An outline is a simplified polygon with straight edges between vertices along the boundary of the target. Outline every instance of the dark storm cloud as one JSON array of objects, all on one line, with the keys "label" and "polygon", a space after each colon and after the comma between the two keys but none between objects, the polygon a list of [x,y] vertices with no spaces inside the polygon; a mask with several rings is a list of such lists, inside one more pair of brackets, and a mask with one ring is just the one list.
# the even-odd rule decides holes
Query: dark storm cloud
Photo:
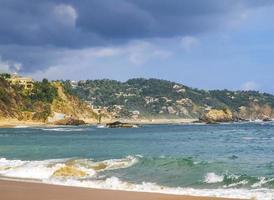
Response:
[{"label": "dark storm cloud", "polygon": [[[9,60],[22,63],[24,71],[32,71],[38,68],[46,67],[50,62],[51,56],[56,56],[56,51],[58,52],[59,48],[80,48],[121,43],[135,39],[154,38],[152,37],[163,38],[197,34],[217,29],[225,24],[233,14],[249,8],[263,6],[271,3],[274,1],[260,0],[193,0],[45,0],[41,1],[37,0],[0,0],[0,55],[3,60]],[[50,50],[55,51],[53,54]]]},{"label": "dark storm cloud", "polygon": [[[140,0],[56,0],[43,1],[31,0],[0,0],[0,44],[6,44],[29,45],[47,45],[76,47],[105,44],[111,41],[126,41],[130,39],[136,39],[150,37],[169,37],[181,35],[199,33],[217,27],[226,20],[227,15],[242,8],[265,5],[271,1],[235,0],[226,1],[218,0]],[[76,11],[75,25],[62,22],[62,20],[73,20],[73,16],[70,16],[72,9]],[[58,7],[58,5],[66,5],[71,7]]]}]

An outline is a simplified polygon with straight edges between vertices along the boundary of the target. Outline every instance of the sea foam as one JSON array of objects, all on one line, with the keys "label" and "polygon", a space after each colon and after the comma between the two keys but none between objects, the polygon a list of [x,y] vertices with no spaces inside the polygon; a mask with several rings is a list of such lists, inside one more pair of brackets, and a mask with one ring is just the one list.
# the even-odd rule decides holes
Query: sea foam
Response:
[{"label": "sea foam", "polygon": [[210,172],[212,173],[207,173],[204,180],[205,183],[215,183],[222,182],[224,178],[224,176],[220,176],[215,174],[216,173]]},{"label": "sea foam", "polygon": [[[200,189],[177,187],[170,187],[162,186],[156,183],[144,182],[137,184],[124,181],[116,177],[97,177],[99,171],[112,170],[130,167],[138,163],[140,156],[128,156],[120,159],[112,159],[100,161],[95,161],[91,159],[58,159],[39,161],[8,160],[4,158],[0,158],[0,175],[6,177],[11,177],[29,179],[37,179],[44,183],[82,187],[118,190],[144,192],[148,192],[183,195],[206,196],[218,197],[239,198],[255,198],[259,200],[274,200],[274,190],[265,188],[256,188],[258,186],[263,184],[267,181],[262,178],[258,184],[253,186],[256,187],[252,189],[225,188],[209,189]],[[210,172],[205,175],[204,182],[209,183],[209,184],[222,182],[224,180],[224,176]],[[83,171],[85,176],[86,177],[73,176],[73,170],[66,175],[66,170],[60,174],[64,177],[54,176],[55,172],[65,167],[70,168],[77,169],[76,172]]]}]

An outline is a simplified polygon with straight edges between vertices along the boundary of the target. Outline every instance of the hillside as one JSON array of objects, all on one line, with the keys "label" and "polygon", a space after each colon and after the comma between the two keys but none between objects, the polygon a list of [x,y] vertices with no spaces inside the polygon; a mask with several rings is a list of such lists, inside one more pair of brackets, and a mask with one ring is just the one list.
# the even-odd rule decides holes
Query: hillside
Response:
[{"label": "hillside", "polygon": [[78,98],[69,94],[64,91],[62,83],[58,82],[50,82],[45,79],[41,82],[33,82],[33,88],[27,90],[21,85],[11,84],[8,80],[1,76],[0,81],[0,119],[15,119],[21,121],[46,122],[53,122],[62,118],[66,117],[70,117],[88,120],[92,120],[96,121],[96,115],[90,107],[85,103]]},{"label": "hillside", "polygon": [[75,82],[66,81],[64,84],[67,92],[77,96],[81,99],[86,101],[98,109],[106,110],[112,113],[114,117],[121,118],[201,118],[212,109],[225,110],[231,112],[234,120],[241,119],[268,119],[274,117],[273,111],[274,107],[274,96],[270,94],[255,92],[257,91],[240,91],[218,90],[207,91],[191,88],[184,85],[169,81],[154,79],[131,79],[125,82],[121,82],[112,80],[91,80]]}]

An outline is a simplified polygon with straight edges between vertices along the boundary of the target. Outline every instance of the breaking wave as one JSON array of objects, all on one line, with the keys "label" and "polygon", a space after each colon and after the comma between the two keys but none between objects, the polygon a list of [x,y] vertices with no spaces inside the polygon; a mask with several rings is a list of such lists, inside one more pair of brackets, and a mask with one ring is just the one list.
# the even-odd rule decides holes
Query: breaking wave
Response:
[{"label": "breaking wave", "polygon": [[38,161],[7,160],[6,158],[0,158],[0,175],[7,177],[23,178],[34,179],[49,179],[55,177],[80,177],[82,178],[95,176],[99,172],[107,170],[111,170],[125,168],[132,166],[138,162],[138,157],[129,156],[119,159],[113,159],[101,161],[94,161],[90,159],[58,159]]},{"label": "breaking wave", "polygon": [[149,182],[133,183],[126,181],[114,176],[107,177],[105,176],[101,176],[101,172],[129,168],[133,166],[139,165],[148,167],[157,164],[157,166],[175,166],[179,167],[186,166],[190,167],[202,165],[202,166],[208,164],[205,162],[196,162],[189,158],[180,159],[162,158],[155,159],[151,158],[144,158],[141,156],[128,156],[120,159],[111,159],[100,161],[96,161],[92,159],[57,159],[37,161],[9,160],[5,158],[0,158],[0,176],[4,177],[8,177],[28,179],[35,179],[45,183],[83,187],[132,191],[149,192],[184,195],[205,196],[225,197],[236,198],[252,198],[268,200],[274,199],[274,189],[272,189],[274,184],[274,178],[258,177],[253,177],[245,175],[223,174],[219,174],[212,172],[205,173],[203,183],[208,186],[218,184],[218,186],[210,189],[202,189],[187,187],[169,187],[163,186],[157,183]]}]

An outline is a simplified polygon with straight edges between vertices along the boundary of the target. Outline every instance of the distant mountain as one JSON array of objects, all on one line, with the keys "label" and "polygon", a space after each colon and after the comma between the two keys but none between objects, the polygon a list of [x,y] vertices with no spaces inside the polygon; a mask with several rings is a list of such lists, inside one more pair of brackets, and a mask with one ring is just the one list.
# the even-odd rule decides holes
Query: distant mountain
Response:
[{"label": "distant mountain", "polygon": [[[164,80],[154,79],[148,79],[138,78],[136,79],[131,79],[125,82],[121,82],[113,80],[91,80],[75,82],[68,81],[64,81],[65,89],[67,92],[80,98],[96,108],[109,111],[114,117],[121,118],[203,118],[206,114],[215,109],[225,111],[225,113],[231,113],[233,120],[244,119],[252,120],[259,119],[267,119],[274,118],[274,96],[270,94],[253,91],[242,91],[214,90],[208,91],[191,88],[181,84]],[[210,112],[216,114],[217,112]]]}]

